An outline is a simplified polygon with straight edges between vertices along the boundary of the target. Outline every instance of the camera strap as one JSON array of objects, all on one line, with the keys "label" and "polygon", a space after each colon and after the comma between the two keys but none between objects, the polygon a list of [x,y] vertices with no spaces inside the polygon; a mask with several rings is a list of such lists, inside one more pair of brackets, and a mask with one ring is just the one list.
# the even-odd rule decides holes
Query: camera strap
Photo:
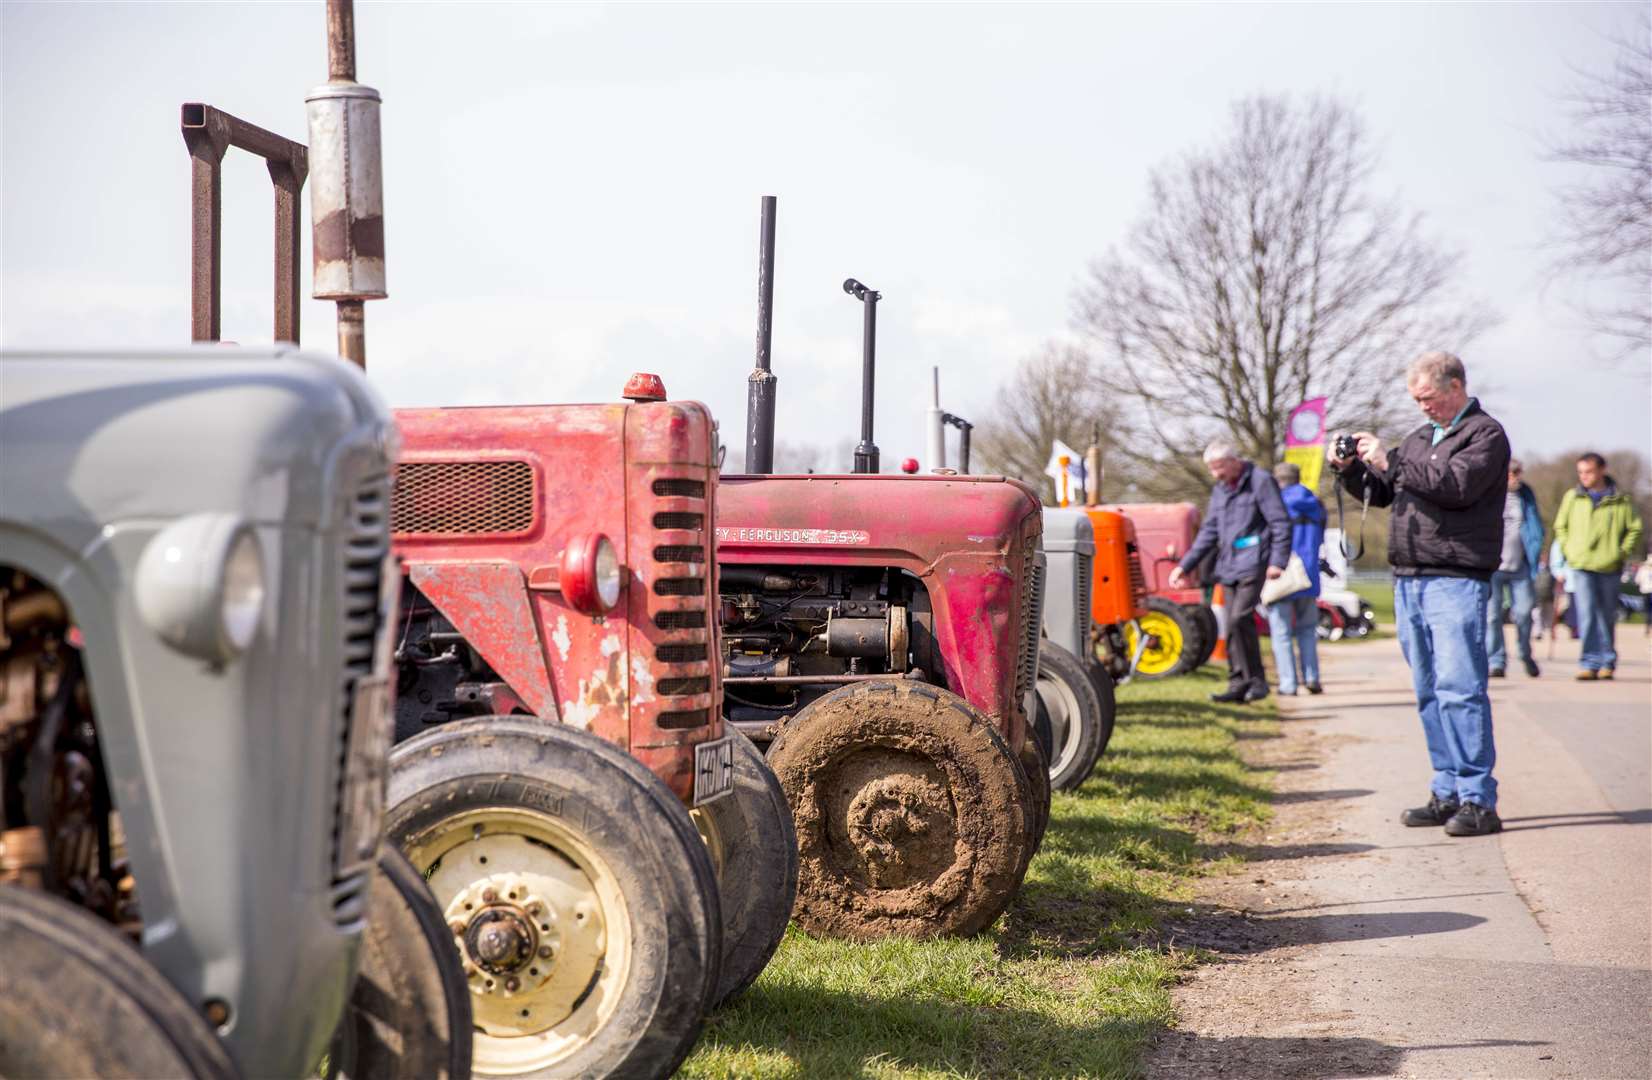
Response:
[{"label": "camera strap", "polygon": [[1368,485],[1363,485],[1362,503],[1360,517],[1357,550],[1351,552],[1348,545],[1344,506],[1344,488],[1339,477],[1335,486],[1338,516],[1339,544],[1343,557],[1351,564],[1362,557],[1365,549],[1364,534],[1365,523],[1370,503],[1370,491]]}]

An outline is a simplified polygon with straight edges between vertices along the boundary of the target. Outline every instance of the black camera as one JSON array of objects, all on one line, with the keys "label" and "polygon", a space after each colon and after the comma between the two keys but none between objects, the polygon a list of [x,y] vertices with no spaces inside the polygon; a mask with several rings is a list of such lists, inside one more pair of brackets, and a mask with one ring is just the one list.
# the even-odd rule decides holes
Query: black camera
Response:
[{"label": "black camera", "polygon": [[1343,434],[1337,436],[1334,445],[1334,456],[1340,460],[1354,459],[1358,455],[1358,447],[1356,438],[1351,435]]}]

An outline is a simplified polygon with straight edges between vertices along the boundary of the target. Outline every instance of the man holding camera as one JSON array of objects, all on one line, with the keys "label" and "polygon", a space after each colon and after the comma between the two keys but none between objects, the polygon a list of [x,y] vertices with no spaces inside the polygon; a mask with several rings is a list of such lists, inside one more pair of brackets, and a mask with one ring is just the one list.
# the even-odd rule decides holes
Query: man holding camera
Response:
[{"label": "man holding camera", "polygon": [[1226,587],[1225,616],[1230,674],[1228,689],[1210,696],[1215,702],[1245,704],[1267,697],[1268,691],[1255,616],[1264,580],[1278,578],[1290,559],[1292,526],[1274,478],[1241,457],[1231,444],[1217,440],[1206,448],[1202,458],[1214,484],[1205,517],[1194,540],[1168,579],[1172,588],[1180,587],[1187,573],[1213,550],[1217,552],[1213,578]]},{"label": "man holding camera", "polygon": [[1468,393],[1462,360],[1446,352],[1428,352],[1409,365],[1406,387],[1428,421],[1389,450],[1370,431],[1337,438],[1328,457],[1346,490],[1378,507],[1391,507],[1388,556],[1395,576],[1395,615],[1401,648],[1412,671],[1424,735],[1434,772],[1428,803],[1401,813],[1402,825],[1439,826],[1450,836],[1485,836],[1499,831],[1492,717],[1487,685],[1486,615],[1492,575],[1501,563],[1510,445],[1503,429]]}]

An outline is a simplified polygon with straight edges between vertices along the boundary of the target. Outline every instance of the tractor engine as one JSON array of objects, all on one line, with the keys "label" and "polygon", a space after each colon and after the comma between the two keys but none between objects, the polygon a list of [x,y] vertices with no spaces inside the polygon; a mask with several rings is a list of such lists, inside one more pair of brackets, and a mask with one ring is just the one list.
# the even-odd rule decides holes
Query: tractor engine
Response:
[{"label": "tractor engine", "polygon": [[117,858],[118,829],[74,632],[61,599],[41,582],[22,572],[0,567],[0,883],[44,889],[96,913],[135,935],[141,927],[133,881],[123,859]]},{"label": "tractor engine", "polygon": [[755,740],[763,741],[770,736],[769,725],[838,686],[876,676],[901,675],[939,683],[928,594],[916,578],[900,570],[874,567],[821,567],[725,565],[719,575],[721,643],[727,717]]}]

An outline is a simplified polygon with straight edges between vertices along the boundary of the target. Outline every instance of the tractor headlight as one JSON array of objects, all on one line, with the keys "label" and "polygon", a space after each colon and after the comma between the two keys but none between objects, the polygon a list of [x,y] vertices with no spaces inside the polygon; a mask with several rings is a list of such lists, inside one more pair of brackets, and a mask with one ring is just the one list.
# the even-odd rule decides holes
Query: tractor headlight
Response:
[{"label": "tractor headlight", "polygon": [[577,610],[593,616],[603,615],[618,603],[624,578],[624,571],[614,546],[607,536],[594,532],[574,536],[563,551],[559,573],[559,586],[566,600]]},{"label": "tractor headlight", "polygon": [[612,609],[619,600],[621,577],[621,570],[616,550],[611,542],[604,536],[598,541],[595,571],[595,580],[598,602],[604,610]]},{"label": "tractor headlight", "polygon": [[166,527],[149,542],[139,560],[134,589],[138,613],[163,640],[182,653],[212,662],[226,662],[241,654],[255,639],[265,600],[265,568],[260,544],[251,526],[235,514],[205,513],[187,516]]}]

